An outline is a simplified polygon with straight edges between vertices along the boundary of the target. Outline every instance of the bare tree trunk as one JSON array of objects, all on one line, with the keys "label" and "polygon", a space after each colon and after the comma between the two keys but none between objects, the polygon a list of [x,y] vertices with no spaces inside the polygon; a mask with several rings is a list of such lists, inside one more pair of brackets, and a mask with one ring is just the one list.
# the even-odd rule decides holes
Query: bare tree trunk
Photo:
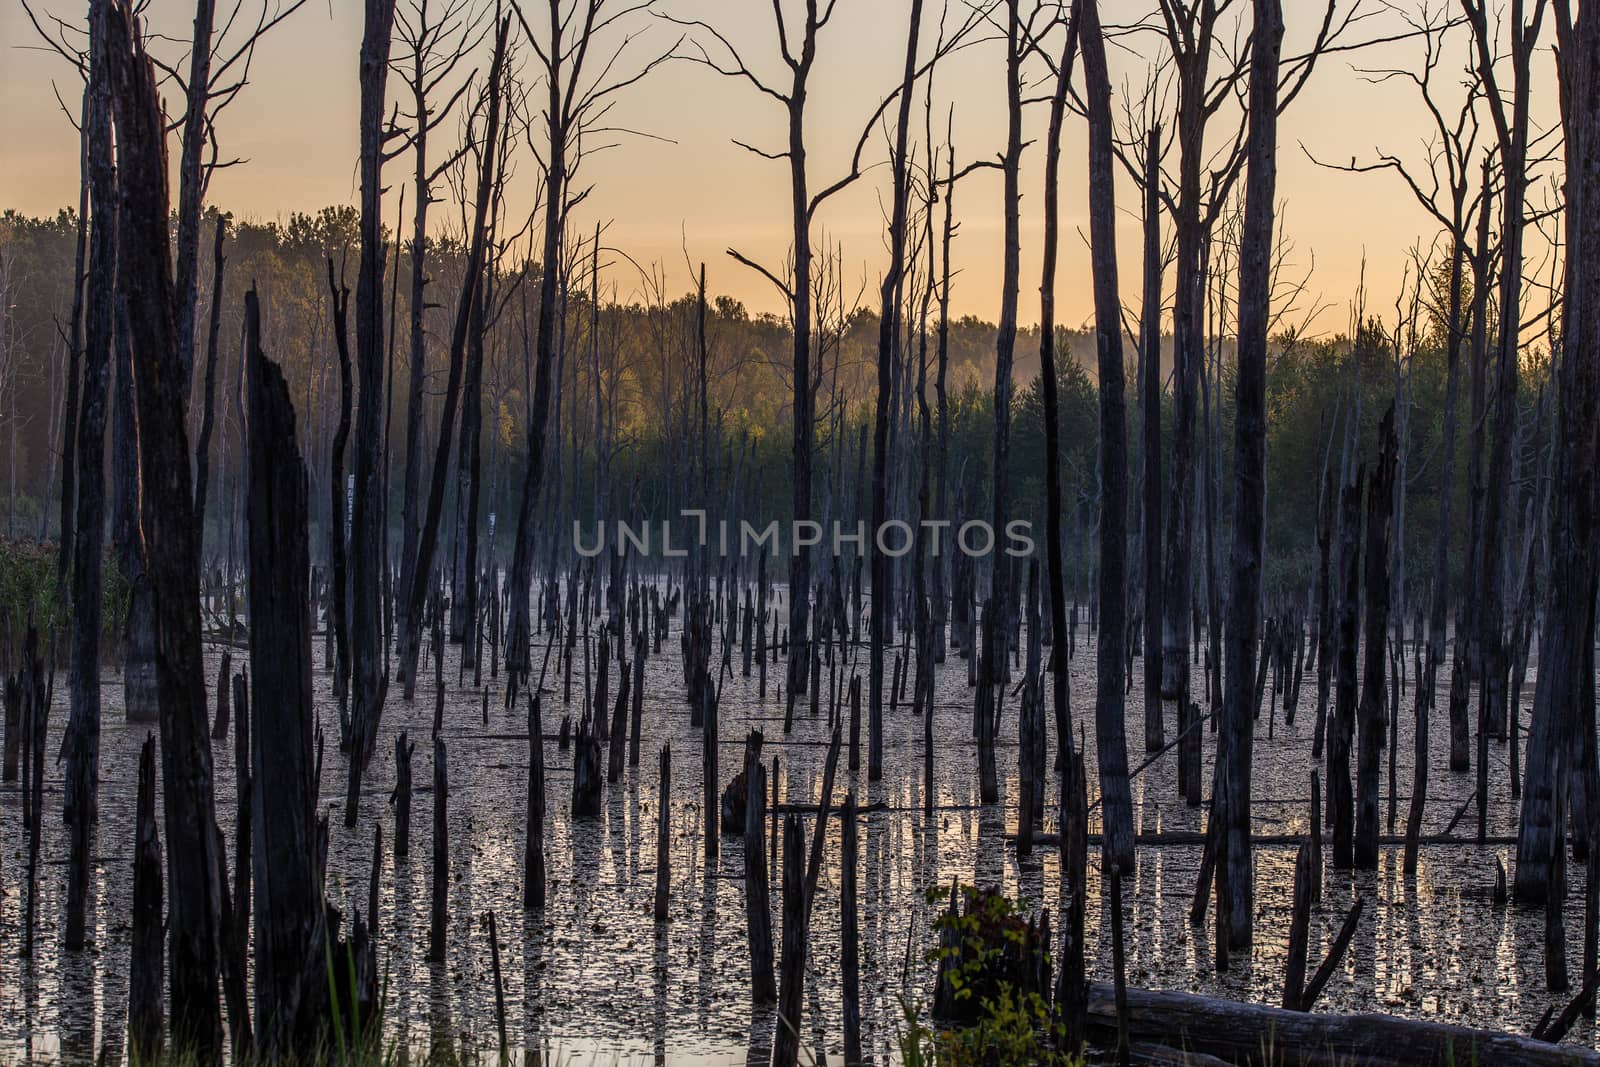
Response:
[{"label": "bare tree trunk", "polygon": [[202,420],[195,452],[196,483],[195,488],[195,516],[197,555],[204,562],[203,550],[209,479],[211,440],[215,425],[215,394],[221,314],[224,295],[225,260],[223,250],[227,219],[219,213],[216,222],[213,251],[213,279],[207,336],[207,357],[204,384]]},{"label": "bare tree trunk", "polygon": [[1386,739],[1385,637],[1390,611],[1390,544],[1398,443],[1394,428],[1394,409],[1392,405],[1379,426],[1379,458],[1367,491],[1366,543],[1365,549],[1366,627],[1364,644],[1365,660],[1358,713],[1359,737],[1354,865],[1360,869],[1376,869],[1378,858],[1379,812],[1379,763]]},{"label": "bare tree trunk", "polygon": [[116,182],[112,153],[111,102],[108,66],[110,0],[97,0],[90,10],[90,60],[85,112],[85,187],[94,222],[89,232],[88,270],[84,280],[84,337],[81,402],[76,453],[76,518],[62,530],[72,529],[72,628],[69,723],[65,742],[66,768],[62,809],[70,834],[66,944],[69,949],[82,948],[86,937],[86,906],[90,883],[99,768],[100,700],[100,652],[104,518],[104,446],[107,396],[113,338],[112,314],[115,300]]},{"label": "bare tree trunk", "polygon": [[360,398],[355,427],[355,489],[352,506],[350,548],[350,654],[353,684],[348,786],[344,816],[346,827],[355,827],[360,811],[360,780],[373,754],[387,686],[381,650],[381,558],[386,522],[381,470],[384,379],[382,298],[385,248],[381,215],[385,96],[395,0],[365,0],[360,66],[360,259],[355,296],[356,368]]},{"label": "bare tree trunk", "polygon": [[1254,890],[1251,845],[1251,783],[1254,707],[1251,688],[1259,628],[1264,536],[1266,421],[1266,365],[1272,274],[1279,62],[1283,28],[1281,0],[1254,0],[1244,221],[1239,247],[1239,343],[1235,409],[1235,502],[1225,655],[1224,699],[1219,732],[1219,795],[1214,798],[1213,819],[1220,800],[1222,831],[1217,861],[1224,878],[1229,948],[1246,949],[1252,944]]},{"label": "bare tree trunk", "polygon": [[136,387],[141,502],[140,523],[152,604],[156,682],[159,700],[169,895],[168,917],[173,1044],[203,1062],[215,1062],[221,1055],[221,1021],[217,996],[219,895],[209,722],[206,714],[199,627],[199,595],[188,443],[184,423],[185,382],[178,362],[168,225],[165,129],[153,67],[125,11],[112,9],[109,48],[120,191],[118,268]]},{"label": "bare tree trunk", "polygon": [[[883,776],[883,697],[884,653],[893,593],[889,557],[876,543],[886,521],[891,389],[891,371],[899,335],[900,304],[897,296],[904,274],[910,175],[907,149],[922,6],[922,0],[912,0],[892,164],[893,184],[889,239],[890,259],[881,284],[877,360],[877,392],[874,428],[871,517],[872,555],[872,604],[869,661],[869,710],[868,781],[878,781]],[[803,590],[791,592],[803,597]]]},{"label": "bare tree trunk", "polygon": [[339,418],[332,442],[331,471],[329,490],[330,516],[327,533],[331,576],[328,625],[333,634],[335,651],[334,688],[341,728],[341,742],[353,753],[355,744],[349,711],[349,686],[351,670],[348,611],[347,534],[345,451],[349,433],[352,407],[351,359],[348,346],[347,315],[349,292],[341,281],[336,284],[331,257],[327,264],[329,290],[335,343],[339,360],[340,385]]},{"label": "bare tree trunk", "polygon": [[1115,218],[1110,85],[1096,0],[1082,0],[1080,40],[1086,77],[1089,123],[1090,215],[1099,380],[1101,441],[1100,452],[1101,502],[1099,529],[1099,623],[1097,665],[1096,725],[1106,857],[1121,870],[1131,874],[1134,864],[1134,842],[1124,726],[1123,660],[1127,638],[1126,543],[1127,452],[1120,305],[1114,232]]},{"label": "bare tree trunk", "polygon": [[251,753],[255,919],[255,1011],[259,1051],[269,1059],[315,1053],[327,1022],[327,931],[323,899],[315,772],[316,716],[312,687],[306,471],[295,441],[293,408],[282,372],[260,349],[260,304],[253,288],[246,294],[246,356],[250,378],[248,452],[249,612],[253,718]]},{"label": "bare tree trunk", "polygon": [[[1147,135],[1143,189],[1144,203],[1143,283],[1140,340],[1141,453],[1143,468],[1144,686],[1146,752],[1155,752],[1165,747],[1162,705],[1164,661],[1163,615],[1164,595],[1161,567],[1161,387],[1160,348],[1161,285],[1163,264],[1160,237],[1160,126],[1154,124]],[[1185,716],[1187,685],[1180,687],[1180,719]],[[1174,652],[1186,656],[1187,641],[1177,641]],[[1176,454],[1176,466],[1187,466],[1187,452]],[[1192,423],[1192,386],[1184,385],[1190,391],[1189,414]],[[1187,665],[1174,669],[1187,676]],[[1177,627],[1187,633],[1187,619]],[[1187,582],[1187,566],[1183,567],[1183,578]],[[1184,766],[1180,760],[1180,777],[1184,776]],[[1185,493],[1184,515],[1189,512]],[[1183,553],[1189,552],[1185,535]]]},{"label": "bare tree trunk", "polygon": [[[1592,730],[1594,611],[1600,518],[1597,514],[1596,427],[1600,422],[1600,371],[1594,357],[1600,350],[1600,71],[1600,9],[1584,4],[1572,20],[1566,2],[1557,2],[1557,19],[1566,140],[1566,288],[1563,315],[1563,351],[1556,370],[1559,393],[1554,504],[1550,591],[1539,639],[1539,666],[1530,731],[1515,873],[1517,897],[1530,903],[1544,899],[1551,889],[1561,836],[1558,768],[1564,751],[1572,774],[1593,773],[1577,759],[1579,732]],[[1593,832],[1592,824],[1577,828],[1585,835]]]}]

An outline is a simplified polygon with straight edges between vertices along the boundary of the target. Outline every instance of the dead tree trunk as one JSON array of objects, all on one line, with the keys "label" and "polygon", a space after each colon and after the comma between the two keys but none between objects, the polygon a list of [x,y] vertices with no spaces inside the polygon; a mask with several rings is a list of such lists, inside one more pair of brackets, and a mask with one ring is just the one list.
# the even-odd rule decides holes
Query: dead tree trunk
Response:
[{"label": "dead tree trunk", "polygon": [[153,67],[127,11],[112,10],[109,51],[120,191],[118,264],[129,351],[136,382],[141,502],[139,516],[152,604],[156,685],[159,698],[167,849],[173,1044],[207,1063],[221,1057],[221,1021],[217,997],[219,896],[209,723],[206,715],[199,626],[199,589],[184,403],[187,387],[178,364],[168,222],[165,129]]},{"label": "dead tree trunk", "polygon": [[1360,508],[1365,471],[1360,469],[1353,485],[1344,486],[1340,493],[1338,620],[1336,687],[1333,717],[1329,725],[1328,744],[1328,801],[1333,830],[1333,867],[1343,869],[1353,865],[1354,803],[1350,773],[1350,754],[1354,737],[1357,695],[1357,668],[1360,604]]},{"label": "dead tree trunk", "polygon": [[1387,658],[1385,637],[1390,611],[1390,544],[1397,452],[1398,447],[1394,430],[1394,410],[1392,405],[1381,423],[1379,434],[1380,452],[1367,495],[1365,566],[1366,605],[1365,660],[1358,713],[1359,739],[1354,865],[1360,869],[1376,869],[1378,858],[1379,814],[1379,763],[1385,743],[1386,721],[1385,667]]},{"label": "dead tree trunk", "polygon": [[1251,49],[1245,214],[1239,249],[1239,345],[1235,411],[1235,501],[1225,658],[1224,697],[1219,735],[1220,796],[1214,798],[1213,819],[1220,800],[1222,831],[1217,860],[1221,884],[1226,885],[1228,947],[1247,950],[1252,942],[1254,891],[1251,845],[1251,782],[1254,706],[1250,689],[1259,630],[1264,531],[1266,424],[1266,365],[1272,274],[1279,62],[1283,28],[1281,0],[1254,0],[1254,25]]},{"label": "dead tree trunk", "polygon": [[1554,505],[1549,601],[1539,638],[1539,667],[1530,732],[1516,862],[1516,892],[1522,900],[1538,901],[1548,894],[1560,839],[1557,767],[1562,749],[1577,754],[1576,731],[1592,729],[1594,610],[1600,529],[1597,507],[1596,427],[1600,422],[1600,372],[1594,358],[1600,351],[1600,72],[1600,10],[1586,4],[1572,20],[1565,4],[1557,4],[1557,19],[1566,140],[1567,264],[1563,354],[1557,370],[1559,394]]},{"label": "dead tree trunk", "polygon": [[95,224],[90,229],[88,270],[84,280],[84,341],[76,464],[76,513],[72,529],[72,628],[69,723],[65,741],[66,769],[62,810],[69,830],[68,909],[65,943],[69,949],[80,949],[85,941],[99,765],[100,701],[100,652],[104,518],[104,441],[114,311],[116,180],[112,155],[111,102],[107,64],[110,0],[98,0],[90,9],[89,83],[86,92],[84,182]]},{"label": "dead tree trunk", "polygon": [[385,142],[384,111],[395,0],[365,0],[363,37],[360,54],[360,258],[355,297],[356,367],[360,400],[355,426],[354,491],[351,517],[349,642],[353,684],[351,739],[348,746],[349,772],[344,818],[346,827],[355,827],[360,813],[360,780],[373,754],[388,682],[382,660],[381,563],[387,515],[382,485],[384,386],[384,331],[382,298],[385,242],[382,231],[382,168]]},{"label": "dead tree trunk", "polygon": [[245,297],[245,327],[249,380],[248,484],[249,608],[253,720],[252,744],[256,1031],[261,1053],[269,1058],[312,1054],[318,1047],[327,1023],[326,913],[322,892],[315,758],[317,719],[313,695],[306,472],[295,441],[295,414],[283,374],[260,348],[260,308],[254,288]]},{"label": "dead tree trunk", "polygon": [[1114,235],[1115,217],[1110,84],[1096,0],[1083,0],[1080,37],[1087,87],[1089,123],[1090,213],[1100,404],[1100,424],[1099,617],[1096,718],[1103,817],[1108,857],[1123,871],[1132,874],[1134,859],[1132,812],[1124,728],[1125,703],[1122,676],[1127,635],[1126,546],[1127,453],[1120,303]]},{"label": "dead tree trunk", "polygon": [[151,733],[141,748],[136,806],[127,1029],[130,1050],[135,1059],[154,1060],[161,1049],[163,1033],[164,956],[162,926],[163,883],[161,847],[155,816],[156,738]]},{"label": "dead tree trunk", "polygon": [[[1160,126],[1153,125],[1146,138],[1144,184],[1144,271],[1140,328],[1140,358],[1141,446],[1143,490],[1144,665],[1145,751],[1157,752],[1165,746],[1162,706],[1163,660],[1163,576],[1161,570],[1161,386],[1160,347],[1161,287],[1163,263],[1160,236]],[[1180,693],[1180,718],[1187,700],[1186,685]],[[1179,642],[1175,654],[1186,655],[1186,642]],[[1174,463],[1186,464],[1186,457],[1179,454]],[[1185,773],[1183,761],[1179,761],[1180,777]],[[1187,675],[1187,664],[1178,670]]]}]

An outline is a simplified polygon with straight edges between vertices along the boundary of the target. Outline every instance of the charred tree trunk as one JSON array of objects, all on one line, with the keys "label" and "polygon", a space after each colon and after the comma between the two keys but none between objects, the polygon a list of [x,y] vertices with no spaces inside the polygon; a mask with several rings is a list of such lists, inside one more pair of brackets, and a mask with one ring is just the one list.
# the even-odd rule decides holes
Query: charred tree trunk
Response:
[{"label": "charred tree trunk", "polygon": [[1595,584],[1600,563],[1600,518],[1597,514],[1596,427],[1600,420],[1600,290],[1600,65],[1600,10],[1585,4],[1569,24],[1564,5],[1558,5],[1559,57],[1563,91],[1566,143],[1566,294],[1563,325],[1563,353],[1556,372],[1559,392],[1554,505],[1552,528],[1550,597],[1539,636],[1539,666],[1529,738],[1516,861],[1516,893],[1523,901],[1540,901],[1550,892],[1561,837],[1558,769],[1564,749],[1573,775],[1593,772],[1577,758],[1579,731],[1593,730],[1592,698]]},{"label": "charred tree trunk", "polygon": [[1366,595],[1365,659],[1359,708],[1359,740],[1354,865],[1360,869],[1376,869],[1378,858],[1379,814],[1379,762],[1385,745],[1386,703],[1385,667],[1387,658],[1385,636],[1390,614],[1390,547],[1397,451],[1392,405],[1381,423],[1379,432],[1380,452],[1367,495],[1366,538],[1364,566]]},{"label": "charred tree trunk", "polygon": [[1089,121],[1090,215],[1099,382],[1100,413],[1099,630],[1098,636],[1096,719],[1106,855],[1122,872],[1133,873],[1134,842],[1124,726],[1125,704],[1122,676],[1127,635],[1126,576],[1127,450],[1120,303],[1114,235],[1115,218],[1110,87],[1097,0],[1082,0],[1080,39],[1086,79]]},{"label": "charred tree trunk", "polygon": [[1283,28],[1281,0],[1254,0],[1254,25],[1251,51],[1245,213],[1239,251],[1239,344],[1235,410],[1235,500],[1225,657],[1224,696],[1219,733],[1220,795],[1214,798],[1213,819],[1220,800],[1222,832],[1217,859],[1220,883],[1226,886],[1228,947],[1246,950],[1252,943],[1254,888],[1251,849],[1251,784],[1254,707],[1250,689],[1259,629],[1264,537],[1266,434],[1266,365],[1272,274],[1279,62]]},{"label": "charred tree trunk", "polygon": [[258,1050],[269,1059],[315,1054],[327,1025],[326,913],[322,893],[315,756],[317,721],[312,685],[307,476],[295,439],[295,414],[283,374],[260,348],[260,308],[254,288],[245,296],[246,340],[249,380],[248,486],[249,608],[253,719],[251,753],[255,919],[255,1007]]},{"label": "charred tree trunk", "polygon": [[89,233],[88,268],[84,281],[84,343],[76,463],[76,517],[70,527],[73,557],[70,578],[72,617],[70,699],[63,805],[69,836],[67,948],[84,947],[99,769],[100,699],[100,652],[105,498],[104,445],[116,282],[116,180],[112,152],[112,113],[108,67],[110,0],[96,0],[90,10],[90,61],[85,113],[85,187],[94,222]]},{"label": "charred tree trunk", "polygon": [[168,221],[165,128],[153,67],[125,10],[113,9],[108,53],[114,104],[120,201],[118,267],[130,354],[136,382],[140,484],[140,522],[151,601],[162,754],[169,902],[168,917],[173,1044],[207,1063],[221,1055],[221,1021],[217,996],[219,895],[210,739],[206,712],[199,625],[199,588],[184,402],[187,386],[178,363]]},{"label": "charred tree trunk", "polygon": [[382,491],[384,364],[382,289],[385,266],[381,215],[385,96],[395,4],[394,0],[364,0],[364,28],[360,56],[360,258],[355,297],[356,367],[360,399],[355,425],[354,492],[351,517],[349,642],[353,684],[348,785],[344,816],[346,827],[354,827],[360,815],[360,780],[373,754],[388,681],[382,664],[381,559],[386,523],[386,504]]}]

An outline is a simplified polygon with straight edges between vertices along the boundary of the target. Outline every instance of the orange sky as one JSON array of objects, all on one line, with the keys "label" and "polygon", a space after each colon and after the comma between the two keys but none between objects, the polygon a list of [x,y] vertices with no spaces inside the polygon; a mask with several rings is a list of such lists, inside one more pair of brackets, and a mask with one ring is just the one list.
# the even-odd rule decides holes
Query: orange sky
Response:
[{"label": "orange sky", "polygon": [[[778,105],[749,87],[686,62],[668,64],[625,95],[611,119],[668,141],[632,137],[584,164],[595,190],[573,223],[580,230],[608,221],[608,241],[642,263],[661,261],[675,288],[689,286],[685,255],[707,261],[710,285],[764,311],[780,309],[771,285],[722,254],[729,245],[777,268],[788,246],[787,169],[732,145],[732,137],[776,148],[786,121]],[[1429,127],[1418,96],[1405,85],[1374,85],[1354,67],[1416,65],[1421,46],[1406,43],[1327,57],[1280,124],[1279,193],[1295,276],[1315,267],[1304,304],[1331,304],[1314,323],[1318,331],[1342,330],[1364,256],[1371,307],[1391,308],[1409,249],[1436,229],[1393,174],[1358,176],[1326,171],[1308,161],[1300,145],[1329,160],[1368,159],[1377,147],[1420,161]],[[313,0],[261,45],[247,90],[221,119],[223,152],[249,161],[215,176],[210,199],[238,215],[263,220],[356,199],[355,136],[361,5],[353,0]],[[0,206],[41,214],[76,201],[78,140],[52,95],[52,80],[76,110],[77,78],[58,56],[39,50],[18,0],[6,0],[0,13]],[[843,0],[821,38],[809,109],[812,184],[819,188],[843,172],[858,131],[902,63],[907,0]],[[994,318],[998,310],[1002,223],[998,172],[984,172],[959,186],[954,311]],[[995,155],[1004,138],[1002,46],[989,42],[965,50],[939,69],[935,115],[954,102],[958,160]],[[881,167],[824,208],[816,234],[841,242],[847,275],[870,302],[884,251]],[[1083,122],[1069,117],[1061,177],[1063,220],[1059,313],[1068,324],[1082,324],[1092,312],[1087,273]],[[659,0],[665,11],[716,24],[744,49],[751,66],[776,78],[780,66],[768,5],[757,0]],[[1022,321],[1037,320],[1043,107],[1033,107],[1024,179]],[[1118,185],[1122,289],[1137,303],[1139,241],[1136,191],[1124,178]],[[1111,52],[1119,88],[1144,84],[1158,42],[1149,34]],[[1286,57],[1303,49],[1315,33],[1320,3],[1289,0]],[[151,0],[151,29],[177,39],[188,35],[193,2]],[[1553,112],[1553,74],[1547,47],[1536,60],[1535,122]],[[525,214],[534,194],[533,159],[524,146],[511,199],[513,213]],[[646,17],[636,54],[667,49],[682,31]],[[1154,0],[1102,0],[1106,20],[1132,21],[1154,8]],[[638,272],[621,259],[609,273],[623,299],[638,290]],[[1447,98],[1456,99],[1459,62],[1445,62],[1437,80]],[[1393,15],[1380,15],[1353,31],[1369,37],[1396,31]],[[81,19],[81,1],[39,0],[35,7]],[[411,172],[406,158],[390,164],[391,198]],[[1452,53],[1465,59],[1465,29],[1451,35]],[[174,61],[183,49],[169,41],[154,47]],[[437,143],[456,137],[454,123],[441,128]],[[871,159],[885,155],[879,135]]]}]

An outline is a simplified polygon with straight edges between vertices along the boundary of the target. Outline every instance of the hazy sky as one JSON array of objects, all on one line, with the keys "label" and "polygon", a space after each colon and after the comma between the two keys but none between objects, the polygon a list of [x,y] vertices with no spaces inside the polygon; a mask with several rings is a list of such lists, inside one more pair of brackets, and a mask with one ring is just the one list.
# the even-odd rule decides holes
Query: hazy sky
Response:
[{"label": "hazy sky", "polygon": [[[595,190],[573,223],[579,230],[607,221],[607,241],[638,261],[664,263],[674,291],[690,285],[684,254],[708,264],[710,286],[763,311],[781,307],[771,285],[723,254],[727,246],[779,268],[789,244],[787,167],[734,146],[733,137],[776,149],[787,121],[775,101],[693,63],[675,61],[626,93],[611,119],[665,140],[631,137],[584,163]],[[1333,305],[1315,323],[1320,331],[1342,329],[1364,256],[1371,305],[1391,308],[1410,247],[1433,240],[1435,228],[1393,174],[1358,176],[1327,171],[1309,162],[1300,145],[1327,160],[1369,159],[1378,147],[1420,162],[1430,126],[1415,90],[1403,84],[1374,85],[1356,67],[1417,66],[1421,45],[1408,42],[1327,57],[1279,126],[1280,225],[1293,244],[1291,275],[1314,268],[1308,296]],[[313,0],[260,46],[249,85],[220,122],[222,153],[249,161],[215,176],[210,200],[242,217],[264,220],[356,200],[356,71],[363,6],[356,0]],[[76,114],[77,77],[57,55],[39,50],[19,0],[3,0],[0,8],[0,206],[42,214],[77,201],[77,139],[51,92],[53,81]],[[809,109],[809,154],[813,188],[842,175],[859,131],[903,62],[907,0],[843,0],[821,37]],[[936,128],[953,101],[958,161],[995,156],[1004,140],[1003,45],[990,41],[960,52],[939,69],[935,89]],[[957,189],[954,310],[992,318],[998,313],[1002,221],[998,172],[969,177]],[[885,173],[880,166],[823,211],[817,233],[840,243],[852,292],[865,281],[870,304],[883,257]],[[1086,321],[1092,311],[1087,279],[1084,122],[1069,117],[1061,176],[1063,224],[1059,313],[1069,325]],[[781,72],[769,5],[758,0],[660,0],[664,11],[713,23],[739,45],[753,68],[776,81]],[[1044,107],[1030,107],[1024,176],[1021,319],[1037,320]],[[1136,302],[1139,269],[1138,196],[1125,178],[1118,184],[1122,287]],[[1119,91],[1144,84],[1160,44],[1151,33],[1112,50]],[[1322,6],[1313,0],[1288,0],[1285,57],[1300,53],[1315,33]],[[152,30],[179,40],[190,35],[193,0],[151,0]],[[669,48],[684,30],[645,17],[630,53],[640,59]],[[1454,102],[1468,36],[1458,28],[1438,77],[1441,93]],[[1535,117],[1548,120],[1555,96],[1548,47],[1536,59]],[[518,216],[532,207],[534,162],[524,146],[511,202]],[[1132,22],[1154,8],[1153,0],[1102,0],[1106,21]],[[636,269],[620,258],[608,276],[624,299],[640,287]],[[1380,13],[1351,32],[1361,38],[1382,36],[1401,28],[1391,13]],[[412,167],[408,157],[388,165],[389,215]],[[36,8],[81,20],[82,0],[38,0]],[[182,56],[183,46],[169,39],[152,47],[171,62]],[[458,134],[452,122],[434,140],[440,151]],[[885,156],[881,134],[869,147],[869,160]],[[404,87],[391,75],[390,97]],[[952,1],[952,22],[966,8]]]}]

